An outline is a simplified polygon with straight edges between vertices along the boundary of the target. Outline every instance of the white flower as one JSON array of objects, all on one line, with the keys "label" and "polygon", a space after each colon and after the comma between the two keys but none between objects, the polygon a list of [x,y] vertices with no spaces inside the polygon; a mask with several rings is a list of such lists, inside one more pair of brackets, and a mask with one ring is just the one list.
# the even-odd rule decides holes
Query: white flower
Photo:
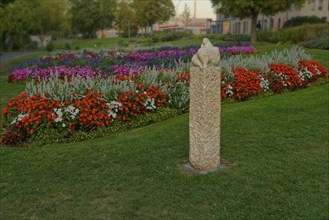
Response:
[{"label": "white flower", "polygon": [[111,103],[106,103],[109,108],[109,110],[108,115],[114,119],[117,117],[116,111],[117,113],[118,111],[118,110],[122,105],[123,104],[119,102],[112,100],[114,101],[109,102]]},{"label": "white flower", "polygon": [[148,110],[152,110],[156,109],[155,103],[155,99],[153,98],[151,99],[146,99],[143,104]]},{"label": "white flower", "polygon": [[55,120],[55,122],[60,122],[63,120],[62,116],[63,118],[63,113],[61,108],[57,109],[56,107],[54,110],[54,112],[55,112],[57,116]]},{"label": "white flower", "polygon": [[28,116],[28,114],[26,114],[20,113],[12,122],[11,124],[15,124],[20,121],[26,116]]},{"label": "white flower", "polygon": [[61,122],[62,120],[62,118],[61,117],[57,117],[55,120],[55,122]]}]

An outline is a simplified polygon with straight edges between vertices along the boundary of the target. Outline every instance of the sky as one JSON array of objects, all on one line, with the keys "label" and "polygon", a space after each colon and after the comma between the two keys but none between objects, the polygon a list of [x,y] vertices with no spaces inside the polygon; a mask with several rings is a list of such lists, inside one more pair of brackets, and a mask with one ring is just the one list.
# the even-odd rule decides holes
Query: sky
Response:
[{"label": "sky", "polygon": [[[197,8],[196,13],[196,17],[199,18],[212,18],[214,21],[216,18],[216,16],[212,7],[211,2],[210,0],[196,0]],[[176,14],[178,11],[178,14],[182,14],[183,11],[186,3],[189,8],[190,8],[191,13],[191,17],[193,17],[194,9],[194,0],[173,0],[173,3],[176,9]]]}]

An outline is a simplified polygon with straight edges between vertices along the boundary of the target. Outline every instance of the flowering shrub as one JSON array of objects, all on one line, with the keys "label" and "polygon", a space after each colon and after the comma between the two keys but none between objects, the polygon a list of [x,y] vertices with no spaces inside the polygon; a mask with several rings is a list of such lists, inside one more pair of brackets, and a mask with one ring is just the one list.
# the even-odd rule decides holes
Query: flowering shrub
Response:
[{"label": "flowering shrub", "polygon": [[[58,133],[62,139],[72,139],[82,132],[91,133],[99,129],[112,128],[116,131],[118,123],[127,126],[135,127],[141,117],[150,113],[169,108],[181,113],[187,111],[189,107],[189,86],[190,80],[189,67],[183,63],[176,64],[176,68],[148,68],[146,63],[143,67],[129,63],[125,64],[119,63],[114,66],[115,74],[106,77],[102,70],[95,71],[91,66],[68,67],[64,66],[51,66],[46,68],[32,67],[13,72],[9,77],[14,81],[26,78],[33,78],[27,82],[25,91],[9,101],[7,105],[3,110],[4,132],[0,141],[9,146],[22,145],[41,137],[46,141],[49,136],[43,135],[47,131],[54,136],[52,140],[58,139]],[[242,101],[259,94],[282,93],[285,89],[292,90],[305,87],[320,77],[328,77],[328,71],[318,62],[299,58],[308,58],[298,48],[292,54],[287,63],[277,62],[284,53],[275,52],[271,56],[259,57],[248,57],[244,60],[240,57],[232,57],[220,63],[223,71],[221,86],[221,100],[226,101],[234,100]],[[130,55],[131,62],[146,62],[154,57],[154,52],[149,51],[145,53],[139,52]],[[156,56],[173,56],[187,52],[183,51],[164,50],[156,53]],[[72,55],[66,57],[44,58],[46,60],[62,60],[77,59]],[[95,53],[87,53],[83,55],[96,59],[100,56]],[[119,55],[109,53],[101,56],[114,57],[119,57]],[[191,54],[195,48],[191,47],[186,50]],[[242,61],[237,64],[233,61]],[[127,55],[121,54],[121,58]]]},{"label": "flowering shrub", "polygon": [[147,89],[141,84],[136,87],[140,90],[123,92],[119,92],[117,100],[107,101],[103,95],[89,89],[86,95],[80,98],[77,94],[73,102],[69,100],[62,102],[37,94],[30,97],[29,92],[24,92],[12,99],[4,109],[2,115],[7,129],[2,137],[1,142],[8,145],[15,145],[23,143],[36,133],[48,128],[54,128],[59,131],[67,133],[66,137],[72,136],[76,130],[80,130],[89,131],[100,127],[109,126],[115,120],[128,121],[131,126],[134,119],[139,115],[154,111],[158,108],[166,106],[167,100],[167,95],[156,87],[150,85]]},{"label": "flowering shrub", "polygon": [[[93,91],[88,90],[87,94],[81,101],[75,100],[74,105],[69,105],[64,111],[69,113],[69,115],[68,122],[69,120],[72,124],[78,113],[79,115],[78,121],[78,126],[85,130],[90,130],[96,127],[101,127],[106,126],[112,123],[113,116],[111,113],[113,110],[111,103],[109,104],[105,101],[103,95]],[[67,101],[67,104],[70,104],[70,101]]]},{"label": "flowering shrub", "polygon": [[242,67],[246,69],[257,70],[263,73],[268,73],[270,69],[269,68],[271,64],[286,64],[291,67],[297,70],[299,67],[299,61],[304,60],[311,60],[311,57],[307,54],[306,54],[304,49],[300,47],[294,46],[290,49],[285,49],[281,51],[277,51],[275,50],[270,53],[266,53],[265,55],[259,56],[253,56],[243,57],[239,55],[237,56],[232,56],[227,59],[221,60],[220,66],[221,66],[223,73],[226,77],[230,77],[234,76],[232,71],[232,67]]},{"label": "flowering shrub", "polygon": [[284,87],[285,88],[290,89],[294,89],[300,87],[302,84],[300,77],[297,71],[291,67],[286,64],[272,64],[270,67],[270,69],[269,74],[272,80],[273,81],[278,80],[282,82]]},{"label": "flowering shrub", "polygon": [[[116,51],[117,52],[111,51],[106,52],[102,51],[98,52],[94,51],[85,51],[82,53],[72,54],[74,53],[63,54],[52,56],[45,56],[39,60],[31,60],[18,66],[9,76],[9,81],[12,82],[29,79],[29,78],[40,79],[51,77],[56,73],[64,77],[70,77],[73,75],[78,75],[85,78],[103,77],[108,76],[115,75],[119,77],[135,74],[146,68],[152,68],[154,67],[158,69],[167,68],[171,68],[177,65],[179,61],[190,62],[191,58],[197,51],[199,47],[194,46],[180,49],[172,47],[167,47],[161,48],[156,51],[148,50],[143,50],[132,52],[132,53]],[[251,46],[235,46],[233,47],[219,47],[220,53],[225,54],[233,55],[240,54],[253,53],[257,50]]]},{"label": "flowering shrub", "polygon": [[328,78],[328,73],[326,69],[319,63],[315,61],[311,60],[311,61],[300,60],[302,61],[299,61],[299,74],[303,82],[312,82],[316,80],[320,76]]},{"label": "flowering shrub", "polygon": [[243,100],[247,99],[248,97],[253,96],[260,93],[262,90],[260,84],[260,80],[258,77],[258,73],[254,71],[245,69],[240,67],[237,67],[232,69],[232,71],[235,75],[235,82],[232,89],[234,99]]},{"label": "flowering shrub", "polygon": [[[6,129],[12,133],[19,132],[23,134],[17,134],[17,141],[10,144],[14,145],[24,141],[31,135],[32,135],[39,130],[48,126],[52,126],[52,125],[56,118],[54,111],[55,107],[60,107],[61,104],[54,100],[42,97],[39,95],[29,97],[27,92],[23,92],[16,97],[11,99],[3,110],[2,116],[6,124],[7,124]],[[7,135],[8,132],[4,134],[1,141],[5,144],[9,142],[12,135]]]},{"label": "flowering shrub", "polygon": [[270,86],[271,90],[275,93],[280,93],[284,91],[284,84],[282,80],[278,79],[274,79],[270,84]]},{"label": "flowering shrub", "polygon": [[51,66],[53,67],[42,68],[30,67],[22,69],[17,70],[9,74],[9,81],[11,82],[23,80],[30,78],[40,80],[45,79],[56,76],[57,77],[66,78],[64,77],[70,78],[73,76],[78,76],[82,78],[90,78],[101,77],[105,76],[103,75],[101,70],[95,71],[90,67],[88,66],[83,66],[85,67],[79,66],[72,67],[58,66]]},{"label": "flowering shrub", "polygon": [[159,91],[158,87],[154,86],[149,86],[146,90],[143,84],[139,84],[136,88],[139,90],[134,91],[130,91],[119,94],[118,103],[119,105],[118,118],[124,121],[128,121],[131,125],[134,119],[140,114],[144,114],[148,111],[153,111],[162,106],[165,106],[167,102],[167,95],[163,92]]}]

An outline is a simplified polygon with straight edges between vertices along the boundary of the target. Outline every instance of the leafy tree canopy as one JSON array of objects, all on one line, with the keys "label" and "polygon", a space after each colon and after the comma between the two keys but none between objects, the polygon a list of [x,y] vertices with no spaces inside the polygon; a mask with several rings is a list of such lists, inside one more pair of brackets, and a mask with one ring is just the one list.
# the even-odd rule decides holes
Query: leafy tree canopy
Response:
[{"label": "leafy tree canopy", "polygon": [[71,4],[72,22],[72,26],[73,30],[77,33],[82,33],[86,37],[90,37],[88,38],[94,37],[95,32],[98,30],[102,30],[106,28],[111,28],[115,20],[116,0],[70,0]]},{"label": "leafy tree canopy", "polygon": [[304,4],[306,0],[248,0],[211,0],[213,7],[215,7],[217,11],[227,16],[243,19],[248,17],[252,19],[251,24],[252,22],[251,29],[251,42],[257,42],[256,28],[257,18],[260,13],[267,15],[273,15],[278,12],[286,10],[293,4],[298,7],[300,7]]},{"label": "leafy tree canopy", "polygon": [[272,15],[278,12],[286,10],[293,4],[294,4],[298,7],[302,6],[306,0],[268,0],[264,1],[256,0],[211,0],[213,7],[217,7],[217,11],[222,13],[227,16],[231,16],[239,18],[244,18],[249,17],[256,12],[257,14],[262,13],[266,15]]},{"label": "leafy tree canopy", "polygon": [[136,10],[137,20],[140,26],[145,28],[154,24],[158,22],[161,23],[167,21],[170,17],[175,15],[175,8],[172,1],[170,0],[133,0],[132,5],[135,10]]}]

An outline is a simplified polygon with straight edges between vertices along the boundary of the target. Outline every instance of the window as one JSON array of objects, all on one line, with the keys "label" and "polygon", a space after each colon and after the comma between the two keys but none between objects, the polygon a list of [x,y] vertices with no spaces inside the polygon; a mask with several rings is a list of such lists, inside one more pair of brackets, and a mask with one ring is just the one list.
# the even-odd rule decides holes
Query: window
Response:
[{"label": "window", "polygon": [[236,34],[237,32],[237,22],[235,22],[234,27],[233,33]]},{"label": "window", "polygon": [[315,10],[315,0],[311,0],[309,1],[310,7],[311,10]]},{"label": "window", "polygon": [[323,7],[323,0],[319,0],[319,3],[318,10],[321,11]]},{"label": "window", "polygon": [[263,29],[267,29],[267,19],[265,19],[264,22]]}]

